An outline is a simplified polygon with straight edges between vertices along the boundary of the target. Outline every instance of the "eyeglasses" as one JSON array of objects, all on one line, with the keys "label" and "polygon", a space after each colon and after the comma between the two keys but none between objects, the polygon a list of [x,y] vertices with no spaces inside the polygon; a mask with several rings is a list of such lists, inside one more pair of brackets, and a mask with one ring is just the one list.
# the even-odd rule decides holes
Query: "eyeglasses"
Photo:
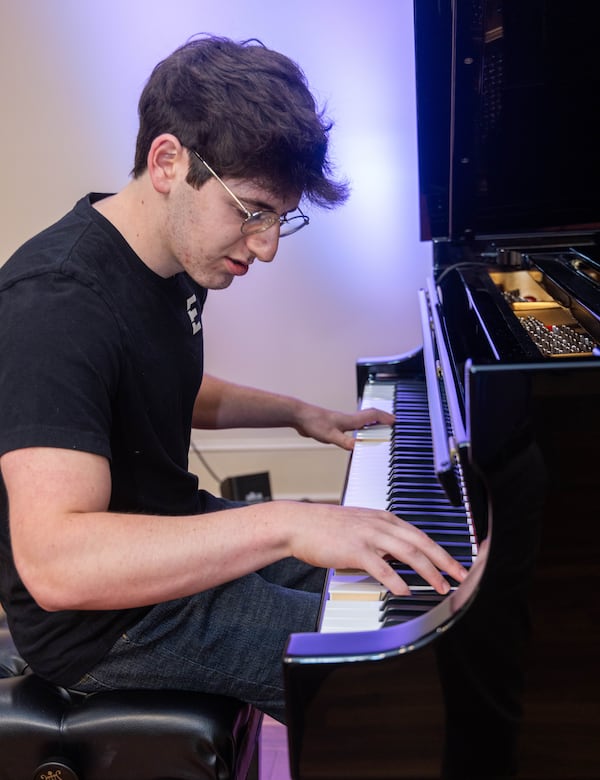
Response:
[{"label": "eyeglasses", "polygon": [[205,160],[194,149],[189,150],[196,156],[209,172],[225,189],[246,216],[241,225],[241,234],[248,235],[264,232],[278,223],[280,237],[291,235],[309,224],[309,217],[303,214],[298,207],[299,214],[291,216],[279,216],[276,212],[269,210],[250,212]]}]

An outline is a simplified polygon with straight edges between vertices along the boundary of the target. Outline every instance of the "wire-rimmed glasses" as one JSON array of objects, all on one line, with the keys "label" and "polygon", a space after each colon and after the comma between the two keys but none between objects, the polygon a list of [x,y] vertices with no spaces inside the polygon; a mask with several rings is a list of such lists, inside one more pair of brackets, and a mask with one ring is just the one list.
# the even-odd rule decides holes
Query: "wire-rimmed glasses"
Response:
[{"label": "wire-rimmed glasses", "polygon": [[241,225],[241,234],[248,235],[263,232],[278,224],[280,237],[291,235],[309,224],[309,217],[298,208],[299,214],[279,216],[276,212],[269,210],[250,212],[207,162],[201,156],[196,150],[189,150],[196,156],[209,172],[225,189],[246,216]]}]

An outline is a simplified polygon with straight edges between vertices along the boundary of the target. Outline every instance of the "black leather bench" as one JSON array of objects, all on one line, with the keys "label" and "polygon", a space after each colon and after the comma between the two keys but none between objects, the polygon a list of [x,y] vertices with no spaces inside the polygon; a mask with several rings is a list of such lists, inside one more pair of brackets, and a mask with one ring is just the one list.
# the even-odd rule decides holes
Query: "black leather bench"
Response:
[{"label": "black leather bench", "polygon": [[263,714],[249,705],[227,697],[181,691],[114,691],[86,695],[70,691],[48,683],[28,671],[25,663],[18,655],[9,633],[4,615],[0,610],[0,780],[163,780],[258,780],[258,742]]}]

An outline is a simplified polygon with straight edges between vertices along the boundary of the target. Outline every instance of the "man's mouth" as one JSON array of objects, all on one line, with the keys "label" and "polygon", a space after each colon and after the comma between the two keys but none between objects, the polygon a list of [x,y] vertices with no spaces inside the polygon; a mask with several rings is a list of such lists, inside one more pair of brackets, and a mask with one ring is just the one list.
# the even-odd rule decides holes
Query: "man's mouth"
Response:
[{"label": "man's mouth", "polygon": [[236,276],[242,276],[247,273],[249,268],[248,264],[230,257],[226,257],[226,263],[230,273]]}]

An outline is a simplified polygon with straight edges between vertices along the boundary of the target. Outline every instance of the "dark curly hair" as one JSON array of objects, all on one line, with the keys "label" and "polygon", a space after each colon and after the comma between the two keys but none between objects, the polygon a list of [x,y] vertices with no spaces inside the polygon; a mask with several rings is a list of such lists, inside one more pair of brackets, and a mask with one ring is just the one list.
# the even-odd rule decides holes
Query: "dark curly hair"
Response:
[{"label": "dark curly hair", "polygon": [[[238,43],[223,37],[204,36],[191,40],[179,48],[155,67],[141,95],[138,108],[140,125],[137,139],[133,174],[136,178],[146,170],[148,153],[153,139],[162,133],[174,134],[186,148],[197,150],[221,176],[250,179],[285,197],[299,192],[308,200],[320,206],[333,207],[345,201],[348,195],[348,184],[334,180],[328,156],[328,134],[332,126],[317,107],[301,68],[287,57],[264,46],[260,41],[250,40]],[[199,188],[209,175],[205,167],[191,154],[188,183]]]}]

